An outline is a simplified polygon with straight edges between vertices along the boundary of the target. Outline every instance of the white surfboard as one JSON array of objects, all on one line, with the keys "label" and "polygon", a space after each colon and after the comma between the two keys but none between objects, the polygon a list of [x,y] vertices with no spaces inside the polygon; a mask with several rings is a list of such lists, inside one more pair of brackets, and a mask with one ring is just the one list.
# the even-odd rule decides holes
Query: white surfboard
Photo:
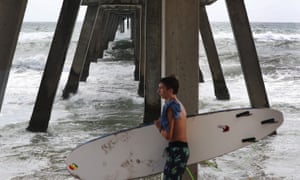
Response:
[{"label": "white surfboard", "polygon": [[[152,124],[118,132],[102,137],[97,138],[79,146],[67,157],[66,162],[69,172],[74,176],[84,180],[121,180],[142,177],[162,172],[166,158],[164,151],[168,144],[163,138],[156,127]],[[187,121],[189,148],[190,146],[190,156],[188,164],[192,164],[228,153],[253,143],[269,135],[277,129],[283,123],[283,116],[281,112],[267,108],[259,109],[252,109],[241,109],[201,114],[189,117]]]}]

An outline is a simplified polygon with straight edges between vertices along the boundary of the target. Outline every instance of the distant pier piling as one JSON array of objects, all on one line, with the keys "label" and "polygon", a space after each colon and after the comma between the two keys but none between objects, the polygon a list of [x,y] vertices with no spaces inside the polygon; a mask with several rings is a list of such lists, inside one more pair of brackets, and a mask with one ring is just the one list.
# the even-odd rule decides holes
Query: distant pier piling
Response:
[{"label": "distant pier piling", "polygon": [[139,96],[144,97],[145,93],[144,88],[145,90],[145,70],[146,52],[146,45],[145,47],[146,41],[145,43],[146,39],[146,9],[145,4],[142,5],[141,13],[140,18],[141,16],[140,23],[140,50],[139,67],[139,79],[138,94]]},{"label": "distant pier piling", "polygon": [[[103,43],[105,43],[105,47],[103,51],[108,48],[108,44],[109,42],[114,40],[116,32],[117,32],[120,21],[123,18],[119,15],[117,15],[113,13],[111,18],[111,21],[112,23],[108,23],[108,28],[107,30],[108,36],[104,36],[109,38]],[[110,20],[108,21],[109,22],[110,22]],[[103,54],[102,55],[103,57]]]},{"label": "distant pier piling", "polygon": [[141,10],[140,10],[136,12],[135,17],[132,21],[132,29],[131,33],[134,47],[135,63],[134,78],[137,82],[138,81],[140,80],[140,75],[139,77],[140,72],[140,68],[139,64],[141,56],[141,20]]},{"label": "distant pier piling", "polygon": [[103,8],[99,7],[98,8],[98,13],[94,15],[96,16],[94,20],[95,22],[95,23],[92,30],[91,39],[90,39],[87,51],[86,59],[84,61],[84,65],[81,76],[80,77],[80,81],[86,81],[89,75],[89,71],[91,62],[96,62],[97,60],[97,47],[100,45],[98,45],[101,41],[101,37],[103,34],[104,19],[106,19],[107,14],[104,14],[104,12]]},{"label": "distant pier piling", "polygon": [[119,22],[120,32],[123,33],[125,32],[125,17],[121,17],[123,18],[120,18]]},{"label": "distant pier piling", "polygon": [[98,14],[97,15],[95,24],[91,38],[90,43],[88,50],[87,58],[86,63],[96,62],[98,57],[98,53],[101,46],[101,43],[103,43],[102,36],[104,36],[104,34],[105,26],[108,14],[103,8],[99,7],[100,9]]},{"label": "distant pier piling", "polygon": [[130,26],[130,17],[128,15],[126,18],[126,27],[128,31],[131,27]]},{"label": "distant pier piling", "polygon": [[92,33],[94,28],[95,22],[96,17],[99,11],[99,10],[98,6],[88,6],[87,10],[83,24],[75,53],[74,58],[69,75],[67,83],[63,91],[63,98],[66,99],[69,97],[70,93],[74,93],[75,94],[77,92],[81,76],[86,59],[88,49]]},{"label": "distant pier piling", "polygon": [[8,79],[10,70],[12,63],[16,47],[19,34],[23,20],[27,4],[27,0],[1,0],[0,3],[0,112],[2,106],[3,100]]}]

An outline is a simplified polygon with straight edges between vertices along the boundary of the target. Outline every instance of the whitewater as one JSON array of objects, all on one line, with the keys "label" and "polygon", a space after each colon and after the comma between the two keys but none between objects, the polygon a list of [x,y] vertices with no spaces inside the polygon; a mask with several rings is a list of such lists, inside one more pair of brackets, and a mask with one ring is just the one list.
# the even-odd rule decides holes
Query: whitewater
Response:
[{"label": "whitewater", "polygon": [[[55,28],[55,23],[39,22],[31,23],[27,22],[23,24],[9,78],[4,101],[0,115],[0,180],[54,180],[74,179],[67,171],[64,161],[69,152],[79,144],[105,134],[139,125],[143,118],[144,99],[137,95],[138,82],[133,79],[134,63],[129,56],[133,56],[133,48],[117,50],[113,48],[121,40],[129,41],[130,34],[128,29],[123,33],[118,32],[114,42],[110,42],[109,48],[104,52],[105,56],[96,63],[91,64],[90,75],[86,82],[81,82],[78,93],[67,100],[62,99],[62,91],[65,86],[80,32],[81,24],[77,24],[72,39],[54,103],[48,133],[32,133],[26,131],[34,105]],[[258,143],[214,159],[204,164],[199,165],[199,179],[233,180],[238,179],[244,180],[249,179],[295,180],[300,179],[300,92],[300,23],[252,23],[251,25],[269,100],[271,107],[283,112],[285,122],[277,131],[277,135],[268,137]],[[248,96],[234,39],[229,23],[211,23],[227,86],[231,97],[230,101],[220,101],[215,99],[210,70],[202,43],[199,38],[199,64],[204,76],[205,83],[199,83],[199,112],[209,112],[233,108],[250,107]]]}]

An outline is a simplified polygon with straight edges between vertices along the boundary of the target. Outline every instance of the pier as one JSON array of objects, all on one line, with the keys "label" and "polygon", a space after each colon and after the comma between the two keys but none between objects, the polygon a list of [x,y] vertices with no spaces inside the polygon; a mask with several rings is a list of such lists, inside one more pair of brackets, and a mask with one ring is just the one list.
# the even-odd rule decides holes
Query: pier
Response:
[{"label": "pier", "polygon": [[[137,88],[138,95],[144,98],[144,116],[143,123],[151,123],[160,116],[161,108],[161,100],[156,91],[160,78],[169,75],[174,75],[179,79],[181,86],[178,96],[186,108],[189,115],[198,114],[199,90],[199,82],[202,78],[199,63],[199,36],[200,32],[212,76],[216,99],[221,100],[229,100],[230,96],[222,69],[206,9],[207,5],[211,7],[216,0],[62,0],[62,7],[49,53],[32,114],[27,130],[34,132],[47,132],[53,104],[65,61],[67,52],[80,6],[87,6],[87,9],[68,79],[62,94],[63,98],[67,99],[77,92],[81,81],[86,81],[89,75],[89,67],[99,58],[103,58],[103,52],[108,46],[109,41],[113,40],[118,29],[124,30],[126,21],[126,27],[130,28],[132,41],[134,49],[134,58],[135,70],[132,74],[135,80],[140,82]],[[269,107],[269,103],[249,22],[245,5],[243,0],[226,0],[227,7],[233,32],[237,47],[244,76],[251,106],[256,108]],[[23,21],[27,0],[1,0],[0,6],[0,109],[2,104],[9,74],[21,26]],[[193,165],[190,169],[197,175],[197,165]]]}]

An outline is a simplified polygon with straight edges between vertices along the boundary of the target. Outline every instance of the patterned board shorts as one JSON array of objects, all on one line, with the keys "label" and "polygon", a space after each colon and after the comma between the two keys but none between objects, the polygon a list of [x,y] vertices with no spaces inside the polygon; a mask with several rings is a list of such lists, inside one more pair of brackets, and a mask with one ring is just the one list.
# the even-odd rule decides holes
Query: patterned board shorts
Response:
[{"label": "patterned board shorts", "polygon": [[183,174],[185,171],[186,164],[188,160],[189,156],[189,148],[187,143],[183,142],[175,141],[177,142],[170,142],[168,147],[166,149],[167,154],[168,154],[164,170],[164,180],[181,180],[181,178]]}]

